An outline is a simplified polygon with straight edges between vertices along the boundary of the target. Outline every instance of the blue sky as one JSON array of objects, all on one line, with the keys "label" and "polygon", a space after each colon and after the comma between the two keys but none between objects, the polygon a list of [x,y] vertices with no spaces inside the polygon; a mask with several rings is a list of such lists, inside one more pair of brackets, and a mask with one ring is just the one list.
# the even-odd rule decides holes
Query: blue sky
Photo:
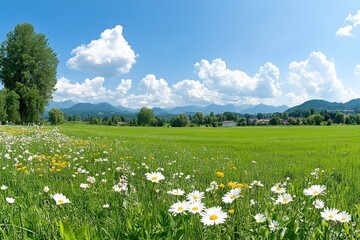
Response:
[{"label": "blue sky", "polygon": [[225,1],[213,0],[202,1],[196,0],[171,1],[167,0],[142,1],[130,0],[126,1],[114,0],[92,1],[79,0],[54,2],[37,0],[3,0],[0,18],[0,41],[5,40],[7,33],[13,30],[16,24],[27,22],[33,24],[36,32],[45,34],[59,59],[57,91],[53,95],[55,101],[72,100],[78,102],[108,102],[129,107],[169,107],[189,105],[230,104],[236,105],[261,103],[292,106],[310,99],[344,102],[360,96],[360,5],[359,1],[309,0],[298,1],[278,0],[229,0]]}]

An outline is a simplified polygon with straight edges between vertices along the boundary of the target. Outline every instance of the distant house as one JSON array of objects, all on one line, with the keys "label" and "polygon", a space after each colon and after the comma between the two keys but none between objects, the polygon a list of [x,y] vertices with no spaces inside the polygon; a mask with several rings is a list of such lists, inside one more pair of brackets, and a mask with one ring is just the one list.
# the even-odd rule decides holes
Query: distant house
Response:
[{"label": "distant house", "polygon": [[233,121],[223,121],[222,124],[223,127],[233,127],[237,126],[237,122]]},{"label": "distant house", "polygon": [[270,120],[268,119],[258,119],[256,123],[259,125],[268,125]]}]

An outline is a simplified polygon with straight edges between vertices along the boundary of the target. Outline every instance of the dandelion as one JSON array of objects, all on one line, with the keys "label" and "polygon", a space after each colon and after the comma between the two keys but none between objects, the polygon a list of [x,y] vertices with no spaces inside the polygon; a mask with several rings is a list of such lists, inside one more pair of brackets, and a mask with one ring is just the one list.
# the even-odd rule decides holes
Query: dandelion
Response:
[{"label": "dandelion", "polygon": [[220,178],[224,177],[224,173],[220,171],[216,172],[217,177],[221,177]]},{"label": "dandelion", "polygon": [[257,223],[261,223],[265,221],[266,221],[266,216],[265,218],[264,214],[258,213],[252,217],[254,217],[254,218]]},{"label": "dandelion", "polygon": [[177,202],[170,206],[169,212],[173,213],[173,215],[175,215],[185,212],[187,209],[188,211],[188,203],[185,201],[179,202],[181,201]]},{"label": "dandelion", "polygon": [[201,213],[205,208],[204,203],[203,203],[200,201],[190,201],[192,202],[188,202],[188,211],[194,214],[199,213]]},{"label": "dandelion", "polygon": [[321,185],[313,185],[309,188],[308,189],[304,189],[304,191],[303,191],[305,195],[314,197],[315,196],[319,196],[317,195],[323,194],[323,193],[326,189],[327,188],[323,185],[319,186]]},{"label": "dandelion", "polygon": [[70,203],[70,201],[67,197],[60,193],[57,193],[53,195],[53,199],[54,199],[57,205],[65,204],[66,203]]},{"label": "dandelion", "polygon": [[11,197],[6,197],[6,201],[11,204],[13,204],[15,201],[15,199]]},{"label": "dandelion", "polygon": [[227,213],[222,211],[221,207],[217,206],[219,207],[214,207],[206,209],[205,211],[201,213],[202,219],[201,217],[201,221],[204,225],[208,226],[209,225],[215,225],[219,224],[224,223],[227,217],[228,217]]},{"label": "dandelion", "polygon": [[152,172],[150,173],[146,173],[145,175],[147,180],[149,180],[154,183],[158,183],[160,180],[164,180],[166,178],[161,174],[163,173],[157,172]]},{"label": "dandelion", "polygon": [[181,189],[173,189],[173,190],[166,192],[172,195],[179,196],[183,195],[185,192]]},{"label": "dandelion", "polygon": [[286,191],[286,189],[280,186],[282,185],[279,183],[275,184],[271,189],[272,192],[279,194],[285,193]]},{"label": "dandelion", "polygon": [[320,209],[324,208],[324,202],[322,200],[316,199],[317,200],[313,201],[313,205],[314,205],[316,209]]},{"label": "dandelion", "polygon": [[232,203],[235,199],[239,197],[241,190],[241,189],[236,188],[238,189],[231,189],[230,192],[226,193],[224,197],[222,197],[222,201],[225,203]]},{"label": "dandelion", "polygon": [[349,223],[347,222],[351,221],[351,215],[345,211],[342,212],[337,214],[336,216],[336,220],[343,223],[345,222]]},{"label": "dandelion", "polygon": [[201,201],[202,198],[204,198],[204,192],[201,192],[196,190],[192,192],[191,192],[186,196],[187,200],[192,201]]},{"label": "dandelion", "polygon": [[291,195],[287,193],[283,194],[280,194],[277,199],[276,202],[276,203],[285,204],[289,203],[289,202],[293,201],[293,199]]},{"label": "dandelion", "polygon": [[230,214],[234,214],[235,212],[235,210],[233,209],[229,209],[228,212]]},{"label": "dandelion", "polygon": [[338,210],[334,208],[333,209],[325,208],[323,212],[321,212],[321,217],[322,217],[326,220],[338,221],[337,220],[337,218]]},{"label": "dandelion", "polygon": [[6,190],[8,187],[6,185],[2,185],[0,188],[2,190]]},{"label": "dandelion", "polygon": [[269,226],[270,231],[274,232],[275,231],[279,229],[279,222],[278,222],[274,220],[273,219]]}]

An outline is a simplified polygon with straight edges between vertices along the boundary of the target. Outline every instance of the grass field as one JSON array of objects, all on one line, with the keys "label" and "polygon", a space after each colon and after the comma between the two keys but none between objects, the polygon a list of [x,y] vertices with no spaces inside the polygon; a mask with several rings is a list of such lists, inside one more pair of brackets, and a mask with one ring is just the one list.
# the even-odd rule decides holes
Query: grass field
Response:
[{"label": "grass field", "polygon": [[[93,126],[81,124],[65,124],[58,127],[59,131],[52,127],[39,128],[1,127],[0,149],[2,158],[0,184],[5,186],[0,191],[2,221],[0,225],[0,239],[117,239],[340,239],[359,239],[360,189],[360,132],[357,126],[328,126],[205,128],[157,128]],[[327,212],[312,205],[315,199],[323,201],[326,208],[335,208],[352,216],[341,219],[326,218]],[[194,203],[186,202],[187,196],[196,190],[204,194],[198,213],[190,211]],[[315,185],[325,186],[326,190],[310,196],[304,195],[304,190]],[[165,179],[155,183],[147,179],[145,175],[153,172],[163,175]],[[70,203],[55,201],[56,193],[61,193],[69,199]],[[207,214],[214,207],[220,207],[222,212]],[[254,216],[259,213],[265,216],[257,222]],[[44,191],[44,187],[48,187],[49,191]]]}]

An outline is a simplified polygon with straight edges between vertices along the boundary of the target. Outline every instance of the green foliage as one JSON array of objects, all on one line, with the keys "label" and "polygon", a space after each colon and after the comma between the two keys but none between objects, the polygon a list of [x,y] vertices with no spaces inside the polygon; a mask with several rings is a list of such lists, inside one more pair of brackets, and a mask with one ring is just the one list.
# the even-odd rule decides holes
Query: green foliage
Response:
[{"label": "green foliage", "polygon": [[5,122],[7,118],[6,107],[6,91],[4,91],[4,89],[0,91],[0,124],[4,123]]},{"label": "green foliage", "polygon": [[140,110],[137,114],[137,121],[138,125],[143,126],[150,126],[155,120],[155,116],[152,110],[145,107],[144,107],[140,109]]},{"label": "green foliage", "polygon": [[60,110],[56,108],[52,108],[49,112],[48,115],[49,113],[49,121],[51,124],[52,125],[57,125],[61,124],[65,122],[65,118],[64,113],[60,111]]},{"label": "green foliage", "polygon": [[15,91],[11,90],[12,91],[7,91],[6,96],[6,107],[7,119],[8,121],[13,123],[17,123],[21,121],[20,114],[19,109],[20,111],[20,104],[19,100],[20,98],[18,94]]},{"label": "green foliage", "polygon": [[64,221],[61,220],[59,223],[59,228],[61,236],[64,240],[87,240],[91,239],[91,236],[90,236],[88,227],[86,226],[85,225],[79,228],[74,232],[70,225]]},{"label": "green foliage", "polygon": [[6,89],[10,91],[15,91],[19,96],[20,107],[19,108],[21,121],[28,122],[35,122],[39,120],[39,114],[44,113],[44,108],[52,96],[56,82],[56,72],[58,61],[56,55],[49,46],[48,41],[44,35],[35,32],[33,26],[25,23],[16,25],[15,29],[7,34],[7,39],[2,43],[0,51],[0,79]]},{"label": "green foliage", "polygon": [[173,127],[184,127],[188,125],[189,124],[189,120],[187,115],[185,114],[180,114],[179,116],[175,117],[170,120],[170,125]]}]

